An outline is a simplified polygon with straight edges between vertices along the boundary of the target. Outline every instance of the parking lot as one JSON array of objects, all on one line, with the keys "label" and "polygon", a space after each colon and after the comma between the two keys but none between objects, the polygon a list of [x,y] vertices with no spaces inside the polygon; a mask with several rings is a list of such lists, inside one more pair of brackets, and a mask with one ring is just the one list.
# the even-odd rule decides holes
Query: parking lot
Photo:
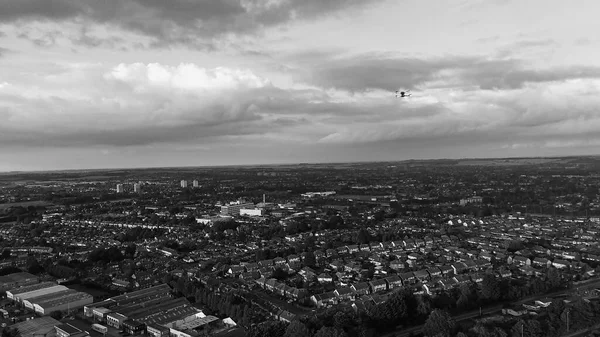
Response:
[{"label": "parking lot", "polygon": [[[92,324],[91,322],[80,318],[76,318],[74,319],[64,319],[62,323],[68,323],[75,327],[84,331],[88,331],[91,337],[103,337],[103,334],[93,330],[91,326]],[[123,337],[118,329],[108,326],[105,324],[101,324],[108,328],[108,333],[107,331],[106,336],[115,337]]]}]

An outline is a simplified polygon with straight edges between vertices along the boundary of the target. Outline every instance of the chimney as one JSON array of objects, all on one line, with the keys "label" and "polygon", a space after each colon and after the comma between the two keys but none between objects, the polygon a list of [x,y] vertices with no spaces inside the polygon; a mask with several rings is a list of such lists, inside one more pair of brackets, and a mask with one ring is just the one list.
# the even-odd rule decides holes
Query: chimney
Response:
[{"label": "chimney", "polygon": [[266,202],[266,196],[267,195],[263,194],[263,204],[267,203]]}]

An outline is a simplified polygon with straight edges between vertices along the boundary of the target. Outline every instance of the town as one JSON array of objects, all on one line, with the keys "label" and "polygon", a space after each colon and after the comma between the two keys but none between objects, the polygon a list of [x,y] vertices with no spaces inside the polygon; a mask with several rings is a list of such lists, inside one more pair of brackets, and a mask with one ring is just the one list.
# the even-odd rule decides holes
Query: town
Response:
[{"label": "town", "polygon": [[582,336],[600,329],[600,192],[600,158],[590,157],[409,161],[400,162],[109,170],[0,173],[0,277],[3,337],[59,336],[63,337],[148,335],[156,337],[237,336]]}]

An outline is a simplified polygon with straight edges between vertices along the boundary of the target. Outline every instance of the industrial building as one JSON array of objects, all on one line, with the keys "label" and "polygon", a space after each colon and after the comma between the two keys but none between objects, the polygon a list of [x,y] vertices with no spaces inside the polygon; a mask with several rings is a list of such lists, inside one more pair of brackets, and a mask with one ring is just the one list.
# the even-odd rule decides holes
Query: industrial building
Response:
[{"label": "industrial building", "polygon": [[243,203],[239,201],[235,202],[231,202],[231,203],[227,205],[221,206],[221,214],[224,215],[240,215],[240,210],[245,209],[254,209],[255,207],[256,206],[252,203]]},{"label": "industrial building", "polygon": [[85,337],[90,335],[87,331],[83,331],[80,329],[70,324],[66,323],[62,324],[60,324],[55,326],[56,333],[56,337]]},{"label": "industrial building", "polygon": [[3,276],[0,276],[0,291],[4,291],[34,284],[39,283],[38,277],[29,273],[23,272],[15,273]]},{"label": "industrial building", "polygon": [[54,282],[44,282],[30,285],[16,288],[6,291],[7,298],[17,302],[22,302],[23,300],[38,296],[55,292],[68,289],[68,288],[64,286],[60,286]]},{"label": "industrial building", "polygon": [[203,315],[201,311],[194,307],[184,298],[173,298],[171,295],[171,288],[165,284],[157,286],[140,290],[111,298],[101,302],[86,305],[84,309],[84,314],[88,317],[93,317],[96,322],[106,322],[107,325],[127,332],[131,334],[137,334],[141,331],[146,331],[146,326],[154,326],[153,335],[160,335],[165,332],[160,326],[185,319],[191,316],[199,316]]},{"label": "industrial building", "polygon": [[34,310],[34,304],[58,297],[67,295],[68,294],[72,294],[77,292],[76,290],[70,289],[69,289],[57,292],[38,296],[29,298],[23,301],[23,304],[27,309]]},{"label": "industrial building", "polygon": [[43,316],[48,315],[55,311],[65,311],[76,310],[85,306],[86,305],[93,303],[93,296],[87,293],[83,292],[77,292],[73,293],[65,294],[61,296],[47,299],[34,304],[34,308],[36,313]]},{"label": "industrial building", "polygon": [[61,325],[61,322],[51,317],[47,316],[45,317],[37,318],[17,323],[13,325],[9,326],[9,328],[16,329],[21,337],[31,337],[50,336],[54,336],[56,333],[56,328],[54,327]]},{"label": "industrial building", "polygon": [[264,214],[264,210],[262,209],[256,208],[254,209],[240,209],[240,213],[238,213],[242,216],[263,216]]}]

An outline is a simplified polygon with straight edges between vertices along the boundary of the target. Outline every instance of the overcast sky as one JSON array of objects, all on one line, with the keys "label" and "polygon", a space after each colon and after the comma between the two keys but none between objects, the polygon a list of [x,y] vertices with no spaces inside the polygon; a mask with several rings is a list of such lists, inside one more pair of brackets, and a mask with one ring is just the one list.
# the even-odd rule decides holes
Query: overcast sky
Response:
[{"label": "overcast sky", "polygon": [[[600,147],[600,31],[600,1],[591,0],[207,0],[0,0],[0,171],[87,168],[281,163],[517,156],[595,154]],[[410,89],[414,95],[407,99],[394,98],[396,89]]]}]

